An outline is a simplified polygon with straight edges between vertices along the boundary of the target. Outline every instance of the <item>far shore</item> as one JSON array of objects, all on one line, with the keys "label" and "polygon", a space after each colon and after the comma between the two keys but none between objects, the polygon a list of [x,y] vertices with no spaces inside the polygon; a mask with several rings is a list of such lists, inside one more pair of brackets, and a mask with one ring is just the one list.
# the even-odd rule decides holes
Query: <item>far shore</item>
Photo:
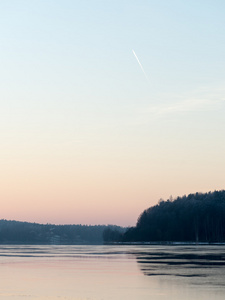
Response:
[{"label": "far shore", "polygon": [[225,245],[225,242],[190,242],[176,242],[165,241],[161,242],[118,242],[104,243],[104,245],[161,245],[159,246],[168,245],[187,245]]}]

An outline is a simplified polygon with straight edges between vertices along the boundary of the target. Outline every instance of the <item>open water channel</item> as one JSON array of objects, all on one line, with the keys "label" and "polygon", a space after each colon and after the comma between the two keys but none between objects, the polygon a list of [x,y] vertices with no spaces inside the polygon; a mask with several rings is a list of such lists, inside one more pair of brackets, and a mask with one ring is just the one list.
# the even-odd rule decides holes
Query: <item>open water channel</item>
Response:
[{"label": "open water channel", "polygon": [[225,299],[225,246],[205,246],[201,245],[185,246],[159,246],[145,245],[127,246],[123,245],[119,246],[41,246],[5,245],[0,247],[0,300],[11,300],[98,300],[156,300],[163,299],[170,300]]}]

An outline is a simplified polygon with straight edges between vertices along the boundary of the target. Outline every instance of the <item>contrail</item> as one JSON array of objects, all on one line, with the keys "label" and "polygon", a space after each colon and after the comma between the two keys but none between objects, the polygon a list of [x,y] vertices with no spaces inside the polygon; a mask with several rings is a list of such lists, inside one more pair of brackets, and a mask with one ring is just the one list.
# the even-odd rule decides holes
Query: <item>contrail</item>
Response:
[{"label": "contrail", "polygon": [[144,70],[144,69],[137,56],[134,50],[132,48],[132,51],[134,55],[137,60],[137,61],[141,68],[147,80],[149,81],[149,79],[147,75]]}]

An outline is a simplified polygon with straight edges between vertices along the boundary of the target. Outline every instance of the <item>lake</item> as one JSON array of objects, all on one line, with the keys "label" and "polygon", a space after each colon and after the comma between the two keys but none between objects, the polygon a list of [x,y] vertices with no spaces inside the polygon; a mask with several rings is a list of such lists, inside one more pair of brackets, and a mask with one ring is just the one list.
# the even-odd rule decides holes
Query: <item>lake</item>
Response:
[{"label": "lake", "polygon": [[132,300],[166,299],[170,300],[221,299],[225,299],[225,246],[214,245],[210,246],[197,245],[189,246],[185,245],[169,246],[138,245],[104,246],[46,246],[0,245],[0,300],[28,300],[32,299],[43,300]]}]

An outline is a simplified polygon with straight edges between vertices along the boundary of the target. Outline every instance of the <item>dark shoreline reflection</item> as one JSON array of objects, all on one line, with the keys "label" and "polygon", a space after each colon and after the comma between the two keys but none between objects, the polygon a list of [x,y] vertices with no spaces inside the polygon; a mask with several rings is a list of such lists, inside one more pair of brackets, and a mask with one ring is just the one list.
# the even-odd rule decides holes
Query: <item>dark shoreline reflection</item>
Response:
[{"label": "dark shoreline reflection", "polygon": [[165,276],[173,278],[190,278],[190,282],[196,284],[202,284],[203,282],[214,285],[224,285],[225,273],[225,246],[165,246],[163,247],[155,247],[135,254],[138,265],[145,276]]}]

